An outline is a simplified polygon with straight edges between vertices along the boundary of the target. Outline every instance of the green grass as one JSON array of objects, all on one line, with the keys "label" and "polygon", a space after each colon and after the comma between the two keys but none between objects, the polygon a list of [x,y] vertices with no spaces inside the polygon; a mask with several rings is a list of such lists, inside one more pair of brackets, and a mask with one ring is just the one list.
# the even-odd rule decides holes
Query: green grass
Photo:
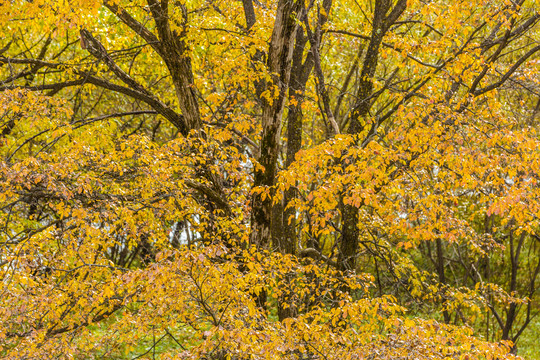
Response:
[{"label": "green grass", "polygon": [[519,339],[517,343],[518,354],[528,360],[540,360],[540,317],[535,317],[531,322]]}]

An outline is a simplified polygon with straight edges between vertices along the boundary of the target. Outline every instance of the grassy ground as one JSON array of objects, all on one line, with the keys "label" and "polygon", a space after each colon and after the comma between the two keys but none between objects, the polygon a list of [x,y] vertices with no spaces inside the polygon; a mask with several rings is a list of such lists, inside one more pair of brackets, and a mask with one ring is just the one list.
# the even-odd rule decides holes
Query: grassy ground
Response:
[{"label": "grassy ground", "polygon": [[518,354],[528,360],[540,360],[540,317],[536,317],[530,324],[518,341],[517,345],[518,347]]}]

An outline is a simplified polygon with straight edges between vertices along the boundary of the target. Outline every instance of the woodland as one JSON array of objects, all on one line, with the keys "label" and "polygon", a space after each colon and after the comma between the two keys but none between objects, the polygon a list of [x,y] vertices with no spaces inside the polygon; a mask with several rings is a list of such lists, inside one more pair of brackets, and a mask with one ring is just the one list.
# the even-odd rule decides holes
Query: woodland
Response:
[{"label": "woodland", "polygon": [[0,359],[192,359],[215,360],[540,359],[540,0],[0,0]]}]

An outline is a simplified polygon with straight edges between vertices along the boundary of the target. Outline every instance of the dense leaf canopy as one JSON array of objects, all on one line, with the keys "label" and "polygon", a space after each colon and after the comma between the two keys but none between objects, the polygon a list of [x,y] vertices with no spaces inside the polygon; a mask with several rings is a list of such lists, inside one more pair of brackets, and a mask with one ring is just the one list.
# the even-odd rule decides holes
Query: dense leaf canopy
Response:
[{"label": "dense leaf canopy", "polygon": [[536,0],[241,0],[0,0],[0,299],[0,358],[15,359],[515,359],[538,311],[540,259],[540,3]]}]

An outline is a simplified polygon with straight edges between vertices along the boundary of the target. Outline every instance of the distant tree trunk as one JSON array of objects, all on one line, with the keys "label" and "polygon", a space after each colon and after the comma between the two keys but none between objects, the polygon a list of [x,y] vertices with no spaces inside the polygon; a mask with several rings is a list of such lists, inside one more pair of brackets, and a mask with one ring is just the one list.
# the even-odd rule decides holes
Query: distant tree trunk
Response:
[{"label": "distant tree trunk", "polygon": [[[437,238],[436,241],[437,261],[436,259],[437,271],[438,275],[441,286],[445,286],[446,282],[446,279],[444,267],[444,251],[442,241],[440,238]],[[443,315],[445,323],[450,323],[450,315],[447,310],[443,310]],[[443,305],[447,301],[443,299]]]},{"label": "distant tree trunk", "polygon": [[[514,234],[511,232],[509,241],[510,245],[511,275],[508,293],[511,294],[516,292],[518,282],[517,277],[520,265],[519,260],[520,255],[527,233],[523,232],[517,240],[517,245],[514,244]],[[517,316],[518,305],[515,301],[509,304],[507,311],[506,321],[502,330],[502,340],[512,340],[511,333],[512,329]]]}]

